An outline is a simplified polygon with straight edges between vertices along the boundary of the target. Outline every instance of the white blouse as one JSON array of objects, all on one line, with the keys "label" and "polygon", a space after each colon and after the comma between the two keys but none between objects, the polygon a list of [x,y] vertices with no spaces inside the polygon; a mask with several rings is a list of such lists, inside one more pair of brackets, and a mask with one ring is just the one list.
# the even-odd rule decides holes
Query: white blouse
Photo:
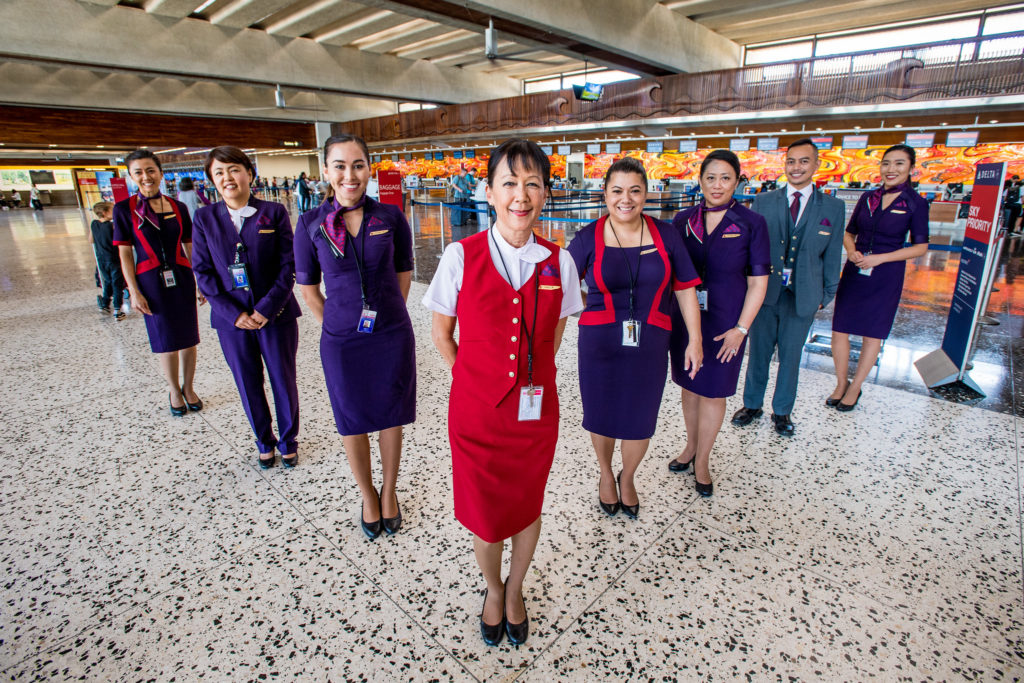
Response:
[{"label": "white blouse", "polygon": [[[549,249],[539,244],[532,234],[527,244],[518,248],[510,245],[493,226],[488,239],[491,260],[499,275],[517,290],[533,276],[536,264],[545,261],[550,255]],[[456,242],[448,245],[442,256],[436,272],[422,301],[428,309],[447,316],[455,317],[458,295],[461,290],[464,270],[464,251],[460,243]],[[573,259],[567,250],[559,248],[559,265],[561,284],[563,295],[560,319],[581,311],[584,307],[578,274]]]}]

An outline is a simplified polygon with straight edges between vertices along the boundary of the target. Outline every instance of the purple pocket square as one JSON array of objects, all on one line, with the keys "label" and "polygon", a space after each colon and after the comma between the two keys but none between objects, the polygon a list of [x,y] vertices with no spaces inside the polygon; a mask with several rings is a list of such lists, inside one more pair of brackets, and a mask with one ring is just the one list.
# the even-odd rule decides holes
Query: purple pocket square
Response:
[{"label": "purple pocket square", "polygon": [[270,225],[271,223],[269,216],[265,215],[261,215],[257,221],[257,225]]},{"label": "purple pocket square", "polygon": [[729,233],[740,233],[741,231],[740,227],[735,224],[730,224],[726,229],[725,227],[724,233],[728,234]]},{"label": "purple pocket square", "polygon": [[558,278],[560,276],[557,268],[550,264],[543,267],[541,272],[541,276]]},{"label": "purple pocket square", "polygon": [[832,226],[831,222],[826,218],[821,221],[821,225],[828,227]]}]

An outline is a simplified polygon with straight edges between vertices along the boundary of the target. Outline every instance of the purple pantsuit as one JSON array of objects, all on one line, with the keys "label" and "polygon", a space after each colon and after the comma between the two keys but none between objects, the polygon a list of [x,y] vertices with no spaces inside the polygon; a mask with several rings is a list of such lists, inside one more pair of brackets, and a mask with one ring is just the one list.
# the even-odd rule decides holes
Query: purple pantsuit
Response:
[{"label": "purple pantsuit", "polygon": [[[115,204],[113,211],[114,231],[113,246],[134,246],[136,278],[139,289],[146,300],[152,314],[143,316],[153,353],[172,352],[190,348],[199,343],[196,285],[190,262],[186,257],[182,245],[192,241],[192,224],[185,204],[164,195],[175,211],[158,215],[151,209],[147,200],[140,195],[134,195]],[[165,287],[162,272],[169,269],[173,271],[175,286]]]},{"label": "purple pantsuit", "polygon": [[736,356],[724,363],[716,358],[723,342],[714,338],[737,325],[747,291],[747,276],[769,275],[771,258],[767,225],[763,217],[741,205],[735,203],[725,213],[714,231],[700,239],[688,227],[689,220],[697,210],[697,206],[678,212],[672,223],[686,246],[707,292],[707,310],[701,311],[703,365],[692,380],[684,370],[684,354],[689,338],[680,313],[673,310],[672,340],[670,345],[673,381],[685,389],[706,398],[723,398],[735,394],[746,341],[742,341]]},{"label": "purple pantsuit", "polygon": [[[293,293],[295,279],[292,231],[287,211],[282,205],[250,197],[249,206],[257,211],[245,219],[239,233],[223,201],[200,208],[195,213],[193,260],[199,288],[211,303],[211,324],[217,331],[221,347],[238,389],[260,453],[270,453],[276,446],[282,454],[296,453],[299,424],[299,408],[296,378],[296,359],[298,340],[297,318],[302,314]],[[258,331],[236,328],[234,322],[242,312],[251,314],[258,311],[269,322]],[[275,437],[264,387],[264,363],[269,376],[275,404],[280,438]],[[246,265],[249,288],[236,288],[229,266],[237,261]]]},{"label": "purple pantsuit", "polygon": [[[688,254],[678,235],[668,223],[646,217],[645,231],[652,236],[654,245],[624,248],[604,241],[605,217],[582,228],[567,248],[587,286],[586,307],[580,318],[578,349],[580,388],[584,412],[583,428],[590,432],[617,439],[641,440],[653,437],[666,380],[668,362],[667,355],[671,326],[670,312],[680,309],[673,292],[697,285],[699,281]],[[624,346],[622,322],[629,318],[630,268],[635,279],[633,318],[640,323],[639,346]]]},{"label": "purple pantsuit", "polygon": [[[874,267],[869,275],[862,274],[857,266],[848,260],[843,270],[836,295],[832,327],[833,331],[879,339],[887,338],[891,330],[902,293],[906,262],[899,261],[883,263]],[[903,248],[908,235],[912,244],[928,243],[929,237],[929,206],[926,200],[909,188],[900,192],[887,208],[883,209],[880,205],[872,211],[869,201],[870,192],[861,196],[845,231],[856,236],[856,249],[865,255],[887,253]]]},{"label": "purple pantsuit", "polygon": [[[362,223],[356,236],[346,236],[343,253],[336,253],[321,227],[337,206],[329,201],[299,217],[295,236],[296,279],[300,285],[319,285],[322,278],[326,291],[321,340],[321,357],[337,430],[343,436],[369,433],[407,424],[415,420],[416,373],[413,329],[396,273],[411,271],[413,267],[412,233],[404,216],[398,208],[366,197],[363,207]],[[367,308],[377,313],[371,333],[356,331],[362,317],[361,279],[365,290]]]}]

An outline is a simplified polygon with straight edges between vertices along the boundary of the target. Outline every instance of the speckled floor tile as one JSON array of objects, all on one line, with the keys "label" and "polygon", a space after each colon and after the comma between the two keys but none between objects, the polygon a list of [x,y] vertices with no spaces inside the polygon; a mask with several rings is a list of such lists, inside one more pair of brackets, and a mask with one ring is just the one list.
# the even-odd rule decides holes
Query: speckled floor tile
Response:
[{"label": "speckled floor tile", "polygon": [[217,566],[184,585],[158,595],[144,605],[120,615],[6,671],[11,679],[113,680],[125,676],[161,680],[193,680],[200,677],[218,680],[471,680],[461,666],[442,649],[308,525],[253,549],[234,561]]},{"label": "speckled floor tile", "polygon": [[907,618],[868,598],[779,558],[700,525],[675,524],[630,573],[603,594],[593,594],[594,601],[575,624],[529,669],[522,681],[615,679],[619,680],[862,680],[880,678],[884,680],[1011,680],[1024,674],[1019,662],[1009,662],[925,624]]}]

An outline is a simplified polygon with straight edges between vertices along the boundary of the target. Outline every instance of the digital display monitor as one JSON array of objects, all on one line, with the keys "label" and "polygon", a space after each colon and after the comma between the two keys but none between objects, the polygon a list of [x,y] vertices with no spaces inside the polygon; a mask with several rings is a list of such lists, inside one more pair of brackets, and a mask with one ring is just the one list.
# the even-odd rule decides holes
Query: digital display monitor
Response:
[{"label": "digital display monitor", "polygon": [[582,85],[573,85],[574,94],[576,99],[584,101],[599,101],[603,93],[604,85],[593,83],[586,83]]},{"label": "digital display monitor", "polygon": [[779,137],[769,137],[767,138],[758,138],[757,143],[757,147],[758,151],[767,152],[776,152],[779,148]]},{"label": "digital display monitor", "polygon": [[697,152],[697,139],[680,139],[679,142],[679,152]]},{"label": "digital display monitor", "polygon": [[812,137],[811,139],[817,149],[822,150],[831,150],[833,143],[833,136],[820,136],[818,137]]},{"label": "digital display monitor", "polygon": [[567,156],[571,154],[571,145],[558,145],[558,154]]},{"label": "digital display monitor", "polygon": [[934,142],[934,133],[907,133],[905,140],[905,144],[910,147],[915,148],[929,148],[933,146]]},{"label": "digital display monitor", "polygon": [[541,147],[542,151],[545,155],[549,156],[553,155],[554,151],[553,146],[549,145],[542,145]]},{"label": "digital display monitor", "polygon": [[946,147],[972,147],[977,145],[979,133],[976,131],[970,131],[968,132],[948,132],[946,140]]},{"label": "digital display monitor", "polygon": [[601,153],[601,143],[588,143],[586,149],[587,154],[596,155]]},{"label": "digital display monitor", "polygon": [[646,144],[646,151],[649,153],[660,153],[664,152],[664,141],[648,141]]},{"label": "digital display monitor", "polygon": [[866,149],[868,142],[868,135],[845,135],[842,140],[842,148],[847,149]]},{"label": "digital display monitor", "polygon": [[741,138],[737,139],[730,139],[730,144],[729,149],[734,152],[741,151],[748,151],[750,148],[750,140],[747,138]]},{"label": "digital display monitor", "polygon": [[605,148],[606,153],[613,154],[617,154],[621,153],[621,143],[606,143]]}]

